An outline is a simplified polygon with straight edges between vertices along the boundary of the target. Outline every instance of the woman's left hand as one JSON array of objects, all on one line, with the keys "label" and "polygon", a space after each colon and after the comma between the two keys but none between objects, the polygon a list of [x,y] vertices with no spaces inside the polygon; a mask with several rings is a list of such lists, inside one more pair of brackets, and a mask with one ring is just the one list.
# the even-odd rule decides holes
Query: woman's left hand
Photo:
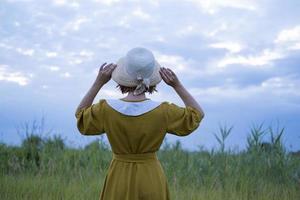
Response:
[{"label": "woman's left hand", "polygon": [[105,84],[111,79],[111,76],[113,71],[116,67],[118,65],[111,63],[107,65],[106,64],[108,63],[103,63],[105,64],[102,64],[99,70],[98,76],[97,77],[97,81],[98,79],[99,83],[104,85]]}]

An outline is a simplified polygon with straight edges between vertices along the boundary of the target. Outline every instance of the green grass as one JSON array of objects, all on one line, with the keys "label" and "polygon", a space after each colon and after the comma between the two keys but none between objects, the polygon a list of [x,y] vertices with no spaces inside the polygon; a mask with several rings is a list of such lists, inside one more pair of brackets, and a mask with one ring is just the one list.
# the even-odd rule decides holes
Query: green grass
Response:
[{"label": "green grass", "polygon": [[97,199],[100,188],[102,184],[103,177],[98,174],[91,175],[83,175],[75,177],[54,176],[23,175],[19,175],[15,176],[5,175],[1,177],[1,190],[0,188],[1,199],[8,199],[13,200],[20,199],[24,200],[41,199],[49,200],[56,199]]},{"label": "green grass", "polygon": [[[246,150],[237,152],[225,148],[226,139],[233,127],[220,127],[220,132],[215,136],[220,145],[220,149],[208,151],[202,149],[192,152],[184,150],[179,142],[172,145],[165,141],[158,155],[168,180],[172,200],[253,200],[300,200],[300,159],[299,154],[292,154],[286,151],[280,140],[285,129],[275,129],[271,128],[265,129],[261,126],[253,126],[247,140],[248,144]],[[44,138],[33,131],[27,131],[21,146],[8,146],[0,143],[0,196],[2,200],[31,199],[29,200],[42,199],[70,199],[74,200],[85,199],[99,199],[103,181],[112,157],[110,147],[104,142],[102,137],[82,148],[75,148],[67,147],[62,139],[58,136],[51,138]],[[267,134],[270,136],[270,142],[264,144],[261,140],[262,136]]]},{"label": "green grass", "polygon": [[[98,199],[103,182],[103,176],[96,174],[93,174],[69,177],[59,176],[20,175],[16,176],[5,175],[1,177],[0,193],[1,199],[17,200],[18,199],[26,200],[39,199],[49,200],[56,199],[74,199],[78,200],[89,199]],[[269,183],[262,183],[255,185],[248,185],[246,182],[237,189],[234,184],[228,184],[223,188],[216,188],[209,186],[197,186],[192,182],[188,185],[184,186],[171,183],[170,188],[172,199],[179,200],[185,199],[210,200],[231,199],[246,200],[250,199],[263,200],[277,199],[284,200],[298,200],[300,196],[299,192],[299,188],[276,185]]]}]

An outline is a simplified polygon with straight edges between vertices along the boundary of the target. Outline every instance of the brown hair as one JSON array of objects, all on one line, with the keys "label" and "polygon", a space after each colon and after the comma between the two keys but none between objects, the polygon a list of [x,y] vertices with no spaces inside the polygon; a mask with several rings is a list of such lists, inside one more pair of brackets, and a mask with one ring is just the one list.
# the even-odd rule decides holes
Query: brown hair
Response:
[{"label": "brown hair", "polygon": [[[118,84],[116,87],[117,88],[119,87],[122,93],[122,94],[130,92],[133,92],[136,88],[136,86],[132,87],[129,87]],[[157,85],[151,86],[150,86],[148,90],[145,91],[148,92],[150,94],[152,94],[155,90],[157,93],[156,86]]]}]

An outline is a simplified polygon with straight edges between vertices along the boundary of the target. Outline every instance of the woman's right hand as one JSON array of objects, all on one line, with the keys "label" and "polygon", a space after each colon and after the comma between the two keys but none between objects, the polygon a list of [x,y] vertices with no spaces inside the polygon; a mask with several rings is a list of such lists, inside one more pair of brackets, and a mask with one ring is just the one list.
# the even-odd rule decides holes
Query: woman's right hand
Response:
[{"label": "woman's right hand", "polygon": [[106,62],[102,64],[99,70],[97,78],[98,83],[102,84],[103,85],[105,84],[111,79],[112,73],[117,66],[116,64],[111,63],[107,65],[107,63]]},{"label": "woman's right hand", "polygon": [[166,84],[172,86],[170,87],[176,88],[176,87],[181,85],[181,84],[175,73],[170,69],[168,68],[161,67],[159,72],[162,78]]}]

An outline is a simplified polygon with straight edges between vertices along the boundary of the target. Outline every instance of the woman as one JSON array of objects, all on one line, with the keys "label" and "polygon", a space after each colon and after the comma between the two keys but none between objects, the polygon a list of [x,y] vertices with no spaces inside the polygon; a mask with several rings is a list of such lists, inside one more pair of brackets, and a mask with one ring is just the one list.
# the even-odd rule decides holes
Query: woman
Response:
[{"label": "woman", "polygon": [[[204,114],[200,106],[180,82],[174,72],[168,68],[161,67],[155,59],[152,53],[147,49],[138,47],[131,50],[115,64],[111,63],[107,65],[105,63],[101,66],[97,77],[93,85],[83,99],[76,110],[77,126],[81,134],[86,135],[98,135],[106,133],[113,152],[113,157],[108,170],[100,196],[100,200],[170,200],[170,195],[167,180],[162,167],[156,155],[156,154],[167,132],[168,133],[180,136],[184,136],[193,132],[199,125],[204,116]],[[180,107],[175,104],[166,101],[162,102],[153,101],[145,96],[145,92],[151,93],[155,91],[155,87],[162,80],[173,88],[182,99],[186,107]],[[101,99],[97,104],[92,104],[95,97],[99,91],[111,78],[118,83],[117,87],[120,87],[122,93],[128,93],[127,97],[120,99]]]}]

